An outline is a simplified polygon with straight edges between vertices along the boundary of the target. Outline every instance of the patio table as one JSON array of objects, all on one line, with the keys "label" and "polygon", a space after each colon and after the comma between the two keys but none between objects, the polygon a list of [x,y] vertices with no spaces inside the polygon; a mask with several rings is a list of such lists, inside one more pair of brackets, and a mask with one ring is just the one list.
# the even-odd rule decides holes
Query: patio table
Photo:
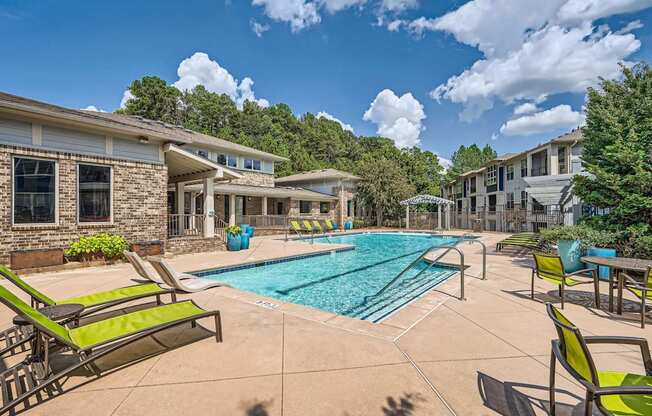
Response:
[{"label": "patio table", "polygon": [[[639,259],[635,258],[619,257],[589,256],[583,256],[580,260],[585,263],[608,267],[614,270],[616,276],[618,292],[618,298],[617,313],[622,315],[622,301],[624,282],[621,272],[625,271],[644,272],[647,270],[648,266],[652,266],[652,260]],[[609,311],[613,313],[613,273],[610,273],[609,278]]]}]

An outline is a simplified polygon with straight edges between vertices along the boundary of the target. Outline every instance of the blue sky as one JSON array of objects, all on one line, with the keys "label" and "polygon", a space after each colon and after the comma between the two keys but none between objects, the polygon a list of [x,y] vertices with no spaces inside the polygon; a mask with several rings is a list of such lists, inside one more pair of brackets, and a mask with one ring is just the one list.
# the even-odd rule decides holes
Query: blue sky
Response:
[{"label": "blue sky", "polygon": [[[598,76],[614,76],[619,62],[652,61],[652,0],[551,0],[546,7],[533,0],[428,1],[424,0],[200,0],[144,2],[109,2],[0,0],[0,57],[0,87],[2,91],[74,108],[94,107],[109,111],[117,109],[130,82],[145,75],[157,75],[182,87],[202,83],[219,92],[227,92],[237,99],[254,98],[271,103],[286,102],[297,114],[326,112],[352,127],[357,135],[385,134],[404,147],[414,144],[447,157],[461,144],[489,143],[500,152],[521,150],[560,134],[581,122],[585,86],[594,85]],[[177,72],[183,60],[186,70],[182,77]],[[241,81],[248,76],[253,84]]]}]

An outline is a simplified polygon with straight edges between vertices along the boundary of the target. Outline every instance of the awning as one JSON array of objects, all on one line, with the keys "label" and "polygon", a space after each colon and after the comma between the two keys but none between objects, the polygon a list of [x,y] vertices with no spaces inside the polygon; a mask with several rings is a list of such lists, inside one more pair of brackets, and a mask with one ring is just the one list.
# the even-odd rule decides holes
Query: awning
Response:
[{"label": "awning", "polygon": [[206,159],[182,149],[172,144],[166,144],[163,150],[165,154],[165,162],[168,168],[168,172],[169,182],[189,182],[199,180],[206,178],[215,178],[232,179],[241,178],[242,175]]},{"label": "awning", "polygon": [[555,205],[562,205],[565,201],[565,197],[569,192],[571,185],[572,174],[567,174],[563,175],[527,177],[522,178],[528,186],[526,192],[539,203],[544,206]]},{"label": "awning", "polygon": [[[302,188],[243,185],[227,183],[216,183],[214,187],[215,194],[231,194],[243,196],[262,197],[284,199],[288,198],[296,200],[327,202],[335,201],[339,199],[334,196],[317,192]],[[189,185],[185,187],[188,190],[202,191],[200,185]]]}]

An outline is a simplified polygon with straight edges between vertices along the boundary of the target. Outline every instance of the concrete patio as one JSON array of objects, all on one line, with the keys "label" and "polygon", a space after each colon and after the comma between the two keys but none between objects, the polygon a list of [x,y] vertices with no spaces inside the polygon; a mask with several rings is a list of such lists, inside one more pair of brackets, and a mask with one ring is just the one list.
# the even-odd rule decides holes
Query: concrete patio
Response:
[{"label": "concrete patio", "polygon": [[[481,246],[461,244],[467,264],[466,301],[457,300],[460,284],[458,274],[377,325],[224,287],[189,296],[205,309],[218,309],[222,312],[224,343],[218,344],[211,335],[214,328],[210,318],[196,328],[182,327],[138,342],[99,361],[102,377],[81,372],[63,383],[66,393],[29,409],[23,415],[202,415],[293,416],[316,415],[502,415],[506,416],[546,414],[550,340],[557,336],[544,308],[544,301],[558,302],[556,287],[538,280],[535,285],[536,299],[530,300],[530,255],[494,253],[495,243],[507,235],[486,232],[481,239],[488,245],[487,280],[481,280]],[[607,312],[607,284],[602,285],[603,310],[595,310],[590,285],[569,289],[565,312],[587,335],[627,335],[652,339],[652,326],[640,329],[636,304],[626,301],[624,317]],[[52,297],[68,297],[133,283],[136,274],[127,264],[29,276],[28,281]],[[283,242],[267,237],[254,239],[251,251],[235,253],[219,252],[171,257],[170,262],[178,271],[190,271],[332,249],[331,245],[311,245],[295,241]],[[642,372],[640,353],[630,346],[597,346],[592,352],[598,368]],[[581,414],[582,387],[558,366],[558,415]],[[9,327],[13,316],[7,308],[0,308],[1,327]],[[447,261],[459,261],[451,254]]]}]

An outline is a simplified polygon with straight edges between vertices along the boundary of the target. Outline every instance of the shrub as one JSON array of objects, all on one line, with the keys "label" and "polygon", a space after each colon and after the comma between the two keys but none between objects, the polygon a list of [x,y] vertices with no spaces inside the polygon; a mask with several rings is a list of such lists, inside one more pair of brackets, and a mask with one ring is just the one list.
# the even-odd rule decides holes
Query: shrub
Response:
[{"label": "shrub", "polygon": [[365,221],[361,219],[354,219],[353,222],[353,227],[356,229],[360,228],[364,228],[365,226]]},{"label": "shrub", "polygon": [[594,247],[600,247],[615,248],[619,256],[631,257],[647,259],[652,259],[652,237],[645,226],[631,226],[626,231],[614,232],[594,229],[587,225],[575,225],[571,226],[563,226],[541,231],[541,235],[544,242],[549,246],[556,243],[559,240],[581,240],[583,248]]},{"label": "shrub", "polygon": [[241,229],[240,226],[234,225],[225,228],[225,232],[228,234],[238,235],[241,233]]},{"label": "shrub", "polygon": [[70,247],[65,252],[66,256],[76,258],[83,260],[90,260],[98,258],[113,259],[121,257],[123,251],[128,249],[129,245],[124,237],[117,235],[103,233],[94,235],[81,237],[78,241],[71,243]]}]

